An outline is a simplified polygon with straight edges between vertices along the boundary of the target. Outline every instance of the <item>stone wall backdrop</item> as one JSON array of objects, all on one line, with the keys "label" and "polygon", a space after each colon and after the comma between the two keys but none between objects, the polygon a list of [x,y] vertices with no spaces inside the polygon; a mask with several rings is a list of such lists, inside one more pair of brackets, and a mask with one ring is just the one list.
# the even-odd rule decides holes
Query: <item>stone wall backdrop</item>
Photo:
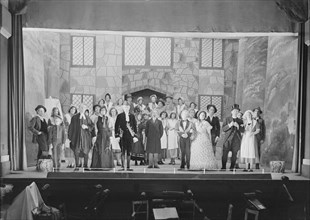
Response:
[{"label": "stone wall backdrop", "polygon": [[[44,98],[51,96],[59,99],[59,34],[47,32],[38,32],[34,31],[30,32],[27,31],[23,33],[24,43],[25,84],[25,109],[26,113],[25,122],[26,126],[28,126],[30,119],[36,114],[34,109],[39,104],[44,104]],[[26,128],[26,140],[27,158],[28,166],[34,165],[36,164],[37,146],[32,143],[32,133]]]},{"label": "stone wall backdrop", "polygon": [[[267,128],[267,138],[262,148],[262,161],[266,167],[270,160],[279,159],[287,161],[287,169],[291,166],[295,129],[297,90],[297,59],[291,57],[297,57],[297,39],[292,37],[258,37],[223,40],[223,68],[211,69],[200,69],[200,39],[175,37],[172,41],[173,51],[172,66],[163,68],[139,67],[131,67],[123,66],[123,36],[117,35],[82,33],[80,34],[24,31],[24,50],[26,78],[26,124],[35,113],[34,109],[36,105],[44,103],[44,99],[50,96],[60,99],[63,111],[67,112],[72,100],[71,99],[72,94],[82,94],[93,95],[96,102],[109,92],[112,96],[113,102],[126,93],[136,93],[142,91],[153,91],[163,94],[172,95],[176,99],[182,96],[187,100],[187,104],[192,101],[198,103],[198,95],[218,95],[223,96],[223,119],[230,114],[230,108],[233,103],[238,103],[243,111],[259,106],[263,109]],[[95,65],[90,67],[78,67],[72,65],[72,43],[70,39],[74,36],[94,37]],[[37,148],[31,142],[31,133],[27,130],[26,142],[29,165],[34,165]]]},{"label": "stone wall backdrop", "polygon": [[266,77],[266,84],[264,108],[264,116],[266,123],[267,136],[265,148],[262,157],[262,162],[268,165],[270,160],[282,160],[286,161],[286,169],[290,169],[292,165],[296,126],[297,97],[298,81],[297,46],[297,37],[269,37],[268,42],[268,59]]},{"label": "stone wall backdrop", "polygon": [[[110,93],[112,96],[112,100],[115,100],[121,96],[122,80],[122,37],[115,35],[103,35],[77,34],[61,33],[60,38],[60,46],[61,50],[60,63],[60,70],[62,74],[61,87],[61,101],[64,111],[68,109],[71,103],[71,99],[70,94],[88,94],[95,95],[96,101],[100,100],[106,93]],[[71,64],[71,36],[90,36],[95,37],[95,67],[73,67]]]}]

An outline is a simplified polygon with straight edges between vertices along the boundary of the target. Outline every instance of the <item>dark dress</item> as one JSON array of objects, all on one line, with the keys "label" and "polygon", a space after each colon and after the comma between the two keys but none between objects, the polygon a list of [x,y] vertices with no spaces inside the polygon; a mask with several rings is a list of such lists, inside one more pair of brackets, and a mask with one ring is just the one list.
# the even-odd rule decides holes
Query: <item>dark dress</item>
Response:
[{"label": "dark dress", "polygon": [[112,149],[111,151],[110,144],[110,138],[112,134],[110,129],[109,128],[108,118],[105,116],[101,117],[100,115],[98,118],[97,125],[96,123],[98,129],[96,141],[94,146],[93,153],[91,168],[112,168],[114,167],[113,156]]},{"label": "dark dress", "polygon": [[161,138],[163,134],[163,126],[161,121],[157,119],[156,119],[154,123],[153,119],[151,119],[147,121],[145,130],[146,138],[147,136],[146,151],[148,153],[158,153],[158,155],[161,151]]}]

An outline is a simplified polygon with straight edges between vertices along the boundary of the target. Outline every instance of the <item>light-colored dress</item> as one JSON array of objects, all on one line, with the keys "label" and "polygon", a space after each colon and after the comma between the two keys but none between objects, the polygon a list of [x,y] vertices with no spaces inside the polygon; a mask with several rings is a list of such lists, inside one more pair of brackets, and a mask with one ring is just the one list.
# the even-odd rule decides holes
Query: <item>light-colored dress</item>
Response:
[{"label": "light-colored dress", "polygon": [[163,129],[163,134],[161,138],[161,149],[167,149],[168,141],[167,134],[166,130],[168,122],[167,123],[167,119],[161,120],[163,119],[159,119],[162,121]]},{"label": "light-colored dress", "polygon": [[177,157],[178,141],[178,135],[176,129],[176,125],[178,121],[177,119],[168,119],[167,127],[168,129],[168,133],[167,131],[168,137],[168,157],[171,158],[175,158]]},{"label": "light-colored dress", "polygon": [[249,163],[253,164],[255,163],[259,163],[258,156],[257,144],[256,137],[253,133],[254,132],[257,130],[259,125],[257,124],[256,120],[252,120],[254,121],[246,122],[244,123],[245,127],[245,131],[243,134],[240,149],[240,163]]},{"label": "light-colored dress", "polygon": [[211,139],[210,137],[211,137],[210,131],[213,127],[206,121],[199,121],[195,122],[195,124],[196,129],[195,138],[192,142],[191,145],[190,168],[190,169],[195,170],[200,170],[204,169],[209,170],[213,170],[218,169],[218,164],[216,159],[214,155]]}]

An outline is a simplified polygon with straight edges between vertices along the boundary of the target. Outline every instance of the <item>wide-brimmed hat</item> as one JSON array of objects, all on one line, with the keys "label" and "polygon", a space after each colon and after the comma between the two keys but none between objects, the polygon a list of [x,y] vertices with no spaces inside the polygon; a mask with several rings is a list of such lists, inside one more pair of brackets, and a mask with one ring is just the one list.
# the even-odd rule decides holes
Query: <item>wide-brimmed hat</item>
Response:
[{"label": "wide-brimmed hat", "polygon": [[150,96],[150,98],[155,97],[155,99],[157,99],[157,95],[153,94]]},{"label": "wide-brimmed hat", "polygon": [[94,112],[96,107],[97,107],[101,108],[102,107],[98,104],[96,104],[93,106],[93,110]]},{"label": "wide-brimmed hat", "polygon": [[173,100],[173,97],[171,96],[166,96],[165,100],[166,99],[167,101],[168,98]]},{"label": "wide-brimmed hat", "polygon": [[35,109],[35,111],[37,111],[41,108],[43,108],[45,112],[47,111],[45,107],[42,105],[38,105]]},{"label": "wide-brimmed hat", "polygon": [[143,97],[138,97],[137,100],[138,103],[140,101],[138,100],[143,100]]},{"label": "wide-brimmed hat", "polygon": [[196,108],[197,106],[198,105],[194,102],[190,102],[189,106],[192,106],[190,105],[194,104]]},{"label": "wide-brimmed hat", "polygon": [[237,104],[233,104],[232,108],[231,106],[231,110],[232,110],[236,109],[240,111],[239,105]]},{"label": "wide-brimmed hat", "polygon": [[207,110],[209,110],[212,106],[214,109],[214,113],[218,112],[217,111],[217,109],[215,105],[211,104],[207,105]]},{"label": "wide-brimmed hat", "polygon": [[254,107],[253,112],[256,110],[258,110],[258,111],[261,115],[263,113],[260,107],[259,106],[255,108]]},{"label": "wide-brimmed hat", "polygon": [[125,98],[126,102],[128,98],[132,98],[132,96],[129,92],[129,94],[126,94],[124,98]]}]

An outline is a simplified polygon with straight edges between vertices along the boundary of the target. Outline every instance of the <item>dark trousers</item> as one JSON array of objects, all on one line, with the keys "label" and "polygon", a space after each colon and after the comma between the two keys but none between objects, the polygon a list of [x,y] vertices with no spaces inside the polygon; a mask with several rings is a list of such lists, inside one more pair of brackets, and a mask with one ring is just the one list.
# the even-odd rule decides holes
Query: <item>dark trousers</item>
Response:
[{"label": "dark trousers", "polygon": [[190,138],[184,138],[180,137],[180,141],[181,157],[181,168],[184,168],[186,163],[188,170],[190,167]]},{"label": "dark trousers", "polygon": [[237,153],[239,149],[240,151],[240,143],[241,145],[240,139],[236,136],[238,135],[234,135],[233,137],[228,139],[224,144],[223,148],[222,163],[222,169],[226,169],[226,165],[229,151],[232,151],[232,155],[230,169],[234,169],[237,157]]},{"label": "dark trousers", "polygon": [[44,151],[48,151],[47,136],[47,134],[43,133],[42,134],[37,136],[38,150],[37,159],[40,159],[41,155],[42,157],[42,152]]}]

